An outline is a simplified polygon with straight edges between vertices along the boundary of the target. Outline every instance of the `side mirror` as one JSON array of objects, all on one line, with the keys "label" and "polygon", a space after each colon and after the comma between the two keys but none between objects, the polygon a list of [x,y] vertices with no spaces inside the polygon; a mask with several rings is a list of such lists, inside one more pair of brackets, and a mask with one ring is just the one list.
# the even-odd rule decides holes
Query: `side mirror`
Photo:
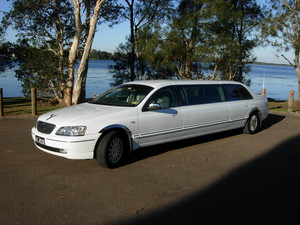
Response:
[{"label": "side mirror", "polygon": [[151,111],[157,110],[161,109],[161,108],[160,104],[156,103],[152,103],[150,104],[149,105],[148,110]]}]

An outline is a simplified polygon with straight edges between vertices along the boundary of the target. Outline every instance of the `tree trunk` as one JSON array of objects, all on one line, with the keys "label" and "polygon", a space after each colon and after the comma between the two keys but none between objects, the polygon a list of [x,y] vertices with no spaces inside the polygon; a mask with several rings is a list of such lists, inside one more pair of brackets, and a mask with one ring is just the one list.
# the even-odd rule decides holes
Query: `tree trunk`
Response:
[{"label": "tree trunk", "polygon": [[66,86],[65,101],[66,105],[68,106],[72,105],[72,95],[74,79],[75,70],[75,66],[78,48],[79,46],[80,38],[82,30],[81,14],[80,11],[81,9],[80,4],[78,0],[73,0],[75,17],[75,21],[76,31],[74,37],[73,42],[69,51],[68,66],[68,77],[66,82]]},{"label": "tree trunk", "polygon": [[215,64],[214,69],[213,76],[212,74],[211,80],[215,80],[217,76],[218,60],[219,61],[218,59]]},{"label": "tree trunk", "polygon": [[130,64],[130,80],[133,81],[135,80],[135,39],[134,22],[134,11],[133,7],[134,3],[134,0],[132,0],[130,5],[128,1],[126,2],[129,4],[130,12],[130,33],[131,31],[130,38],[131,47]]},{"label": "tree trunk", "polygon": [[97,0],[94,10],[92,18],[90,22],[90,27],[86,42],[84,48],[83,54],[81,59],[80,64],[78,71],[78,75],[76,81],[73,92],[73,96],[72,100],[73,104],[77,104],[80,103],[80,97],[82,96],[81,92],[86,89],[85,88],[87,74],[88,64],[89,54],[91,49],[94,36],[96,29],[96,27],[100,10],[101,6],[104,2],[104,0]]},{"label": "tree trunk", "polygon": [[88,58],[86,59],[81,59],[81,61],[77,75],[78,76],[74,87],[73,96],[73,104],[78,104],[85,101],[86,97],[85,89],[87,76],[88,66]]},{"label": "tree trunk", "polygon": [[59,80],[59,88],[55,87],[55,86],[52,81],[50,81],[50,85],[53,91],[55,98],[55,100],[59,102],[60,104],[64,104],[64,100],[66,89],[65,90],[64,72],[64,68],[63,64],[64,60],[64,40],[63,35],[64,37],[63,25],[59,15],[60,6],[60,2],[61,1],[57,0],[55,2],[55,12],[54,10],[55,18],[56,42],[58,47],[56,53],[56,57],[58,58],[57,77]]},{"label": "tree trunk", "polygon": [[299,54],[299,50],[297,49],[295,49],[294,61],[294,65],[298,79],[298,91],[297,102],[299,102],[300,100],[300,69]]},{"label": "tree trunk", "polygon": [[299,104],[300,100],[300,65],[297,65],[296,69],[296,73],[298,77],[298,92],[297,101]]},{"label": "tree trunk", "polygon": [[188,54],[186,58],[185,74],[185,78],[183,79],[190,80],[191,80],[192,76],[191,78],[191,58],[189,54]]}]

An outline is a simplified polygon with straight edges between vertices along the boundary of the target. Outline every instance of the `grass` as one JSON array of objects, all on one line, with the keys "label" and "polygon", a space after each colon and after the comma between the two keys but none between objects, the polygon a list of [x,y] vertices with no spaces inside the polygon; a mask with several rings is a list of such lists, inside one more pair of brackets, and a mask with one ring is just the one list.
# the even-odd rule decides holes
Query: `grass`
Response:
[{"label": "grass", "polygon": [[[30,98],[20,97],[15,97],[11,98],[5,98],[3,99],[4,111],[4,116],[26,115],[31,115],[32,113],[31,104],[31,100]],[[52,105],[50,103],[44,102],[40,100],[37,105],[37,109],[38,115],[57,109],[61,108],[64,106]],[[269,100],[269,110],[272,111],[272,110],[277,111],[288,111],[288,102],[286,101],[277,101],[270,99]],[[293,111],[296,112],[300,112],[300,103],[294,105]]]},{"label": "grass", "polygon": [[[14,97],[12,98],[5,98],[3,99],[4,111],[4,116],[17,115],[31,115],[32,113],[31,102],[31,98],[19,97]],[[56,106],[40,101],[38,101],[37,107],[37,111],[38,115],[54,110],[60,108],[62,108],[62,106]]]},{"label": "grass", "polygon": [[[279,111],[283,111],[287,112],[288,110],[288,101],[277,101],[270,99],[269,100],[269,110]],[[293,112],[300,112],[300,103],[296,103],[295,101],[293,108]]]}]

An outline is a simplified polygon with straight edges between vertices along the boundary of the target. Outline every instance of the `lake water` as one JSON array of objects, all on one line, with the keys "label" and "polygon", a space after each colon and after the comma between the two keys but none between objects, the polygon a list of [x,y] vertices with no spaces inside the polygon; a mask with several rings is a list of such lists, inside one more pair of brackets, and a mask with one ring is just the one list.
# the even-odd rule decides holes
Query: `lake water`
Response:
[{"label": "lake water", "polygon": [[286,100],[289,98],[289,94],[290,90],[295,90],[295,96],[298,96],[298,78],[294,68],[290,66],[272,65],[251,65],[252,70],[248,77],[251,79],[251,89],[255,91],[256,93],[260,93],[263,86],[267,91],[267,97],[272,98],[278,100]]},{"label": "lake water", "polygon": [[[295,90],[295,96],[297,96],[298,84],[298,79],[295,72],[294,68],[289,66],[271,65],[251,65],[252,72],[246,77],[251,79],[251,87],[256,93],[260,93],[262,88],[265,87],[267,91],[267,97],[272,98],[278,100],[287,100],[289,96],[289,90]],[[91,60],[89,64],[86,92],[87,97],[92,97],[93,95],[102,93],[110,88],[110,83],[113,81],[112,76],[113,74],[109,72],[108,65],[113,64],[113,61],[107,60],[100,60],[95,61]],[[14,97],[23,96],[22,91],[21,82],[16,79],[14,69],[10,69],[5,72],[0,74],[0,88],[3,88],[3,97]]]}]

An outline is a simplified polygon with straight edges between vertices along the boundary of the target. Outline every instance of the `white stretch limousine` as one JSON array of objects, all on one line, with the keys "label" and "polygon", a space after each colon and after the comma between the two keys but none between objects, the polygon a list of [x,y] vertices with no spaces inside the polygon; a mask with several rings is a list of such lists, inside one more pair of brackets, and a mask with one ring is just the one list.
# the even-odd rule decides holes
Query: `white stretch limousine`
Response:
[{"label": "white stretch limousine", "polygon": [[127,83],[115,89],[110,90],[96,97],[90,102],[56,110],[40,116],[37,121],[36,126],[32,128],[32,135],[34,142],[38,148],[48,153],[72,159],[89,159],[96,158],[99,165],[110,168],[119,166],[124,156],[131,151],[141,147],[169,142],[243,127],[245,133],[253,134],[259,131],[262,121],[268,116],[268,102],[266,97],[255,94],[247,87],[237,82],[221,81],[185,81],[163,80],[150,80],[148,81],[136,81]]}]

